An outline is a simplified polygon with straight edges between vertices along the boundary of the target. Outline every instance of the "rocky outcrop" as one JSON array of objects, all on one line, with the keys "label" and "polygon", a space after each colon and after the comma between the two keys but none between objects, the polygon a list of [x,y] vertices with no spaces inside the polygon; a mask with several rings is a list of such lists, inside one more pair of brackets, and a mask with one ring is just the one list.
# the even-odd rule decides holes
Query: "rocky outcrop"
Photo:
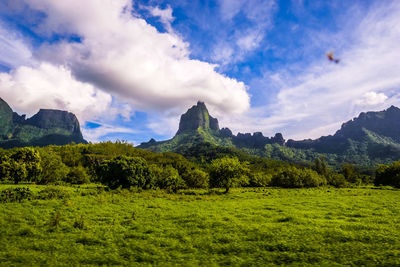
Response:
[{"label": "rocky outcrop", "polygon": [[[264,137],[261,132],[252,133],[239,133],[235,136],[229,128],[219,128],[218,120],[210,115],[204,102],[200,102],[188,109],[186,113],[180,116],[179,128],[174,138],[170,140],[160,142],[156,142],[153,138],[148,142],[141,143],[138,147],[141,148],[153,148],[158,151],[155,147],[159,146],[168,147],[168,150],[175,151],[177,144],[181,145],[186,142],[194,143],[199,142],[210,142],[218,145],[229,146],[234,146],[240,148],[262,148],[267,144],[276,144],[284,145],[285,141],[283,138],[282,134],[278,133],[273,137]],[[181,138],[185,135],[184,139]]]},{"label": "rocky outcrop", "polygon": [[204,130],[208,131],[209,130],[216,132],[219,132],[219,127],[218,120],[209,115],[206,105],[202,102],[198,101],[196,105],[192,106],[187,112],[182,115],[180,119],[179,128],[176,135],[193,132],[197,130],[200,126]]},{"label": "rocky outcrop", "polygon": [[87,143],[83,138],[78,120],[74,114],[66,111],[47,109],[42,109],[36,114],[27,120],[25,115],[19,115],[13,111],[5,101],[0,98],[0,147],[7,148],[18,146],[35,146],[58,145],[64,145],[72,142],[79,143]]}]

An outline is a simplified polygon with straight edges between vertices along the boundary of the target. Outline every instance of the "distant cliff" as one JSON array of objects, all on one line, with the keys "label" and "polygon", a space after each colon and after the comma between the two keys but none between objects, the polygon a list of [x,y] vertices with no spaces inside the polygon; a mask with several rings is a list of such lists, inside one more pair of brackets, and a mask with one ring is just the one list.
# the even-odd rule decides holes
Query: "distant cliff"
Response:
[{"label": "distant cliff", "polygon": [[79,122],[74,114],[66,111],[47,109],[42,109],[36,114],[30,118],[26,119],[24,114],[21,116],[14,112],[4,100],[0,98],[0,147],[6,148],[28,146],[64,145],[72,142],[79,143],[88,143],[83,138],[80,128]]},{"label": "distant cliff", "polygon": [[324,136],[314,140],[310,139],[300,141],[290,140],[286,141],[279,132],[273,137],[265,137],[261,132],[233,134],[229,128],[219,128],[218,120],[209,115],[206,106],[203,102],[199,102],[182,115],[177,133],[172,139],[159,142],[152,139],[148,142],[142,143],[139,147],[162,153],[166,151],[180,152],[191,148],[194,144],[209,143],[216,145],[241,149],[247,153],[270,158],[300,162],[309,164],[316,158],[324,156],[331,165],[339,166],[344,162],[370,166],[380,163],[387,163],[400,159],[400,109],[393,106],[383,111],[361,113],[358,117],[343,124],[341,128],[332,136]]},{"label": "distant cliff", "polygon": [[273,137],[264,137],[261,132],[239,134],[234,136],[229,128],[219,128],[218,120],[210,115],[204,102],[199,101],[198,103],[190,108],[180,117],[179,128],[176,134],[172,139],[165,141],[157,142],[153,139],[138,146],[140,148],[144,148],[159,152],[170,151],[177,151],[181,145],[187,146],[203,142],[206,142],[218,145],[241,148],[262,148],[267,144],[277,144],[282,145],[285,143],[282,134],[278,133]]}]

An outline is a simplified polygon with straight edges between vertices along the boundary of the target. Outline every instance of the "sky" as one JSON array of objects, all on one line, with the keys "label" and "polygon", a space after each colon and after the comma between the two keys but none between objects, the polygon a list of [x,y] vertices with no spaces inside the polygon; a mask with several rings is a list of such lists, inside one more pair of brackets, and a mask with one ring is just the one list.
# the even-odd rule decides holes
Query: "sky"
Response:
[{"label": "sky", "polygon": [[[65,1],[43,0],[1,0],[0,5],[0,96],[19,114],[33,115],[41,108],[61,109],[73,112],[79,119],[84,137],[91,142],[123,140],[137,145],[152,138],[163,140],[171,138],[177,132],[180,115],[199,100],[205,102],[212,116],[218,118],[220,127],[229,127],[234,133],[261,132],[268,137],[280,131],[285,138],[298,140],[334,134],[344,122],[356,117],[360,112],[382,110],[394,105],[400,107],[400,0],[336,0],[328,1],[285,0],[217,0],[213,1],[155,0],[144,1],[126,0],[71,0]],[[326,55],[330,50],[340,60],[337,64],[329,60]]]}]

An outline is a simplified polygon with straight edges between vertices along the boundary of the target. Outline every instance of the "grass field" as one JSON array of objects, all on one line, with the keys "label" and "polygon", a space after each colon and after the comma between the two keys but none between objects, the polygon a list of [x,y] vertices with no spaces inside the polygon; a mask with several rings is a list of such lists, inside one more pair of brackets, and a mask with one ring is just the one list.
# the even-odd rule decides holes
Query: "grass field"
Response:
[{"label": "grass field", "polygon": [[[224,195],[218,191],[192,190],[172,194],[162,191],[131,192],[127,190],[108,192],[94,185],[78,187],[52,187],[28,185],[34,195],[44,198],[11,203],[0,203],[0,266],[40,265],[54,266],[95,265],[156,265],[160,266],[181,265],[239,265],[247,266],[280,264],[299,265],[400,265],[400,190],[361,188],[347,189],[321,188],[317,189],[291,189],[257,188],[233,189],[231,193]],[[0,185],[0,191],[15,185]],[[39,192],[47,188],[47,194]]]}]

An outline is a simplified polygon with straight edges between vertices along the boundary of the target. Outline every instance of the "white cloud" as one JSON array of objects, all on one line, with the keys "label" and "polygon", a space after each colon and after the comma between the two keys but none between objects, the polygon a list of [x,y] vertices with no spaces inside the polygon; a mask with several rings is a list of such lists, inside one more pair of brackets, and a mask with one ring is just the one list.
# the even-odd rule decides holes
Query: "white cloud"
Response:
[{"label": "white cloud", "polygon": [[384,103],[387,98],[388,98],[384,93],[368,92],[364,94],[361,99],[356,101],[357,104],[363,106],[373,106]]},{"label": "white cloud", "polygon": [[110,125],[104,124],[96,128],[81,127],[82,131],[82,132],[86,140],[93,142],[99,142],[101,138],[109,134],[116,133],[137,133],[139,132],[135,130],[130,128],[122,127],[117,127],[113,125]]},{"label": "white cloud", "polygon": [[240,48],[240,49],[245,51],[249,51],[253,50],[258,47],[261,41],[264,36],[264,34],[259,32],[260,31],[250,31],[249,33],[240,37],[239,38],[236,42],[236,43]]},{"label": "white cloud", "polygon": [[[241,20],[247,21],[246,23],[242,23],[239,28],[237,24],[228,26],[235,30],[227,32],[229,33],[221,32],[219,38],[214,47],[212,54],[212,60],[221,64],[226,65],[242,61],[247,55],[260,47],[261,43],[265,37],[269,28],[272,27],[272,17],[276,9],[276,5],[274,0],[239,0],[235,1],[227,0],[219,0],[220,13],[222,21],[228,24],[232,24],[236,16],[240,16]],[[247,25],[244,27],[241,25]]]},{"label": "white cloud", "polygon": [[168,32],[172,33],[173,31],[171,24],[174,20],[175,19],[172,15],[173,10],[172,9],[170,6],[168,6],[164,9],[160,9],[157,5],[156,7],[151,7],[147,8],[151,14],[151,15],[155,17],[159,17],[161,22],[164,26]]},{"label": "white cloud", "polygon": [[11,68],[13,67],[17,67],[22,65],[27,64],[32,60],[32,54],[30,48],[25,41],[22,36],[14,32],[8,30],[2,25],[0,20],[0,64],[4,65]]},{"label": "white cloud", "polygon": [[[320,59],[314,62],[302,71],[289,73],[284,69],[276,82],[281,89],[274,95],[269,95],[270,99],[268,106],[260,107],[241,116],[229,118],[222,117],[221,121],[235,130],[245,129],[249,131],[256,130],[255,125],[267,135],[271,135],[275,132],[281,131],[285,137],[298,139],[313,138],[333,133],[332,127],[353,118],[363,111],[371,110],[382,110],[391,105],[400,105],[400,77],[398,73],[400,68],[400,50],[397,46],[400,42],[400,28],[399,24],[400,10],[400,2],[395,1],[373,6],[363,18],[351,17],[352,23],[348,20],[346,25],[354,25],[350,28],[346,28],[334,37],[341,40],[342,45],[336,54],[342,59],[339,64],[330,63],[322,53]],[[265,87],[275,87],[273,77],[266,79]],[[317,43],[313,43],[316,51],[322,50]]]},{"label": "white cloud", "polygon": [[74,113],[78,118],[82,122],[88,119],[93,119],[106,112],[110,107],[112,99],[110,95],[99,90],[90,84],[81,82],[76,80],[68,69],[62,66],[56,66],[46,63],[42,63],[37,68],[22,66],[8,73],[0,73],[0,93],[2,98],[15,110],[31,115],[37,112],[39,108],[56,109],[67,110]]},{"label": "white cloud", "polygon": [[40,25],[38,29],[43,32],[73,33],[82,37],[82,43],[71,43],[63,42],[45,45],[36,55],[43,60],[51,61],[55,64],[66,64],[78,79],[92,84],[109,92],[125,102],[129,102],[137,109],[145,111],[152,110],[165,110],[185,107],[199,100],[205,101],[211,106],[228,113],[240,113],[249,108],[249,96],[243,83],[220,74],[213,69],[217,66],[202,61],[190,59],[188,45],[180,37],[173,33],[160,33],[152,26],[142,19],[132,16],[130,11],[131,1],[127,0],[104,1],[92,0],[83,1],[77,0],[62,1],[42,0],[26,0],[31,7],[45,12],[47,17],[44,23]]}]

